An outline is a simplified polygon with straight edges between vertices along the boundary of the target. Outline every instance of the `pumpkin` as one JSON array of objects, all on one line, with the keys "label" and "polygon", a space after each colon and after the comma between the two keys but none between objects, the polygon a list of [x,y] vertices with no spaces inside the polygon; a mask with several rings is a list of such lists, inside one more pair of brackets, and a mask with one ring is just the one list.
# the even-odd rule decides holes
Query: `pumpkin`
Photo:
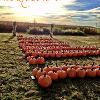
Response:
[{"label": "pumpkin", "polygon": [[44,57],[44,53],[42,51],[38,51],[37,55],[43,57]]},{"label": "pumpkin", "polygon": [[46,74],[44,73],[46,72],[42,71],[41,67],[37,72],[36,75],[36,77],[38,80],[40,76]]},{"label": "pumpkin", "polygon": [[89,66],[84,66],[81,68],[87,69],[91,69],[91,65],[87,65]]},{"label": "pumpkin", "polygon": [[53,58],[55,57],[55,52],[53,50],[51,54],[50,52],[50,57]]},{"label": "pumpkin", "polygon": [[97,57],[99,54],[99,50],[95,51],[94,52],[94,53]]},{"label": "pumpkin", "polygon": [[97,68],[96,70],[96,74],[99,78],[100,76],[100,68]]},{"label": "pumpkin", "polygon": [[73,52],[72,56],[75,57],[77,57],[78,52],[77,54],[77,52]]},{"label": "pumpkin", "polygon": [[71,68],[75,69],[75,70],[79,68],[80,68],[80,66],[76,64],[77,65],[71,65]]},{"label": "pumpkin", "polygon": [[59,58],[63,55],[62,54],[61,52],[57,52],[55,53],[57,58]]},{"label": "pumpkin", "polygon": [[63,51],[62,56],[63,57],[65,58],[66,56],[66,52]]},{"label": "pumpkin", "polygon": [[45,59],[42,57],[38,57],[37,59],[37,63],[40,64],[44,64],[45,63]]},{"label": "pumpkin", "polygon": [[86,71],[86,75],[89,77],[96,77],[96,69],[87,69]]},{"label": "pumpkin", "polygon": [[26,57],[31,55],[31,51],[29,50],[28,49],[25,53],[25,55]]},{"label": "pumpkin", "polygon": [[47,52],[43,52],[45,58],[48,58],[50,55],[48,52],[47,50]]},{"label": "pumpkin", "polygon": [[56,66],[52,67],[52,69],[56,72],[59,70],[61,70],[61,68]]},{"label": "pumpkin", "polygon": [[29,64],[37,64],[37,62],[36,58],[30,58],[29,60]]},{"label": "pumpkin", "polygon": [[67,77],[67,75],[66,71],[62,70],[58,70],[57,73],[58,73],[58,77],[61,79],[63,79]]},{"label": "pumpkin", "polygon": [[56,61],[56,66],[52,67],[52,70],[56,72],[57,72],[57,71],[62,69],[60,66],[59,68]]},{"label": "pumpkin", "polygon": [[51,86],[52,82],[52,80],[50,76],[48,75],[41,75],[38,80],[39,85],[44,88],[49,88],[47,87]]},{"label": "pumpkin", "polygon": [[47,74],[50,76],[52,80],[57,80],[58,78],[58,73],[57,73],[53,71],[49,71]]},{"label": "pumpkin", "polygon": [[69,67],[65,65],[61,66],[62,70],[66,71]]},{"label": "pumpkin", "polygon": [[65,62],[64,61],[64,65],[61,66],[61,69],[65,71],[70,67],[66,66],[69,64]]},{"label": "pumpkin", "polygon": [[32,75],[35,76],[36,76],[38,71],[38,67],[34,68],[32,71]]},{"label": "pumpkin", "polygon": [[67,57],[72,57],[73,53],[74,52],[68,52],[67,55]]},{"label": "pumpkin", "polygon": [[77,77],[84,78],[86,75],[86,71],[83,69],[82,68],[78,68],[76,71]]},{"label": "pumpkin", "polygon": [[52,71],[52,67],[49,67],[47,64],[47,66],[43,68],[43,72],[44,70],[47,74],[49,71]]},{"label": "pumpkin", "polygon": [[37,57],[37,53],[33,52],[31,55],[31,56],[36,57]]},{"label": "pumpkin", "polygon": [[72,78],[75,78],[76,76],[76,70],[73,68],[68,68],[67,71],[68,76]]},{"label": "pumpkin", "polygon": [[28,56],[27,59],[28,62],[31,58],[31,56]]}]

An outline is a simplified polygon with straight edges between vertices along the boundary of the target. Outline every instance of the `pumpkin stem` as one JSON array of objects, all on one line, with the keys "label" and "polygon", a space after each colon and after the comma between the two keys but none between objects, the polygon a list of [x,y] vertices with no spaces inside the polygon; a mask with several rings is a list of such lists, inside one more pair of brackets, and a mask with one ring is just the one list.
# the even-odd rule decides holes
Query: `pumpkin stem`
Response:
[{"label": "pumpkin stem", "polygon": [[68,62],[64,62],[64,63],[67,67],[68,63]]},{"label": "pumpkin stem", "polygon": [[56,62],[56,67],[58,67],[57,60]]},{"label": "pumpkin stem", "polygon": [[44,69],[40,68],[40,71],[43,72],[43,70]]},{"label": "pumpkin stem", "polygon": [[53,71],[52,69],[53,73],[55,72],[54,68]]},{"label": "pumpkin stem", "polygon": [[83,64],[84,67],[86,64]]},{"label": "pumpkin stem", "polygon": [[44,73],[44,78],[46,75],[46,73]]},{"label": "pumpkin stem", "polygon": [[95,68],[91,68],[92,72],[94,69]]},{"label": "pumpkin stem", "polygon": [[84,68],[80,68],[80,70],[84,70]]},{"label": "pumpkin stem", "polygon": [[48,68],[48,63],[47,66]]}]

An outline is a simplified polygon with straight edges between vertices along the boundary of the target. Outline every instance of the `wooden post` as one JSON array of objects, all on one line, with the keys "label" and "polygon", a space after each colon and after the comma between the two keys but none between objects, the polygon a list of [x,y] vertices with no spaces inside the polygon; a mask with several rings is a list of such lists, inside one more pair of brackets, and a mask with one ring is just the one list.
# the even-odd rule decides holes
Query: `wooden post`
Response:
[{"label": "wooden post", "polygon": [[16,27],[16,22],[13,22],[13,31],[12,29],[13,36],[16,36],[16,29],[17,25]]},{"label": "wooden post", "polygon": [[53,38],[53,32],[54,24],[51,24],[51,26],[50,37]]}]

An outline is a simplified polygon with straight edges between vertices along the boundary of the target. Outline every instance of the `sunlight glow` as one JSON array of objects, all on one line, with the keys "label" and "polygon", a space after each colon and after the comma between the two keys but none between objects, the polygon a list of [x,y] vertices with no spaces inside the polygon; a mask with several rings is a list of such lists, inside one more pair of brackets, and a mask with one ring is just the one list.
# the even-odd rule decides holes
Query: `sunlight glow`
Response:
[{"label": "sunlight glow", "polygon": [[[50,0],[46,1],[40,0],[39,1],[33,0],[34,1],[29,0],[25,1],[27,0],[13,0],[14,1],[7,0],[5,4],[5,1],[1,0],[3,1],[0,1],[0,6],[5,6],[10,7],[8,11],[7,8],[6,7],[4,12],[4,9],[3,12],[6,13],[11,13],[9,12],[13,13],[13,15],[9,15],[2,19],[3,20],[7,19],[8,17],[8,20],[24,21],[29,21],[29,22],[33,20],[35,18],[39,20],[41,22],[49,20],[51,23],[51,18],[48,19],[47,17],[54,15],[66,15],[66,12],[68,12],[64,7],[64,5],[69,5],[73,4],[76,0],[57,0],[59,1],[54,0]],[[21,3],[21,2],[19,1],[23,1],[22,4],[21,6]],[[24,7],[22,7],[23,4]]]},{"label": "sunlight glow", "polygon": [[65,12],[63,8],[63,5],[67,4],[68,5],[72,4],[75,0],[61,0],[55,1],[57,0],[52,0],[44,1],[46,0],[42,1],[44,0],[34,1],[28,1],[24,0],[23,1],[22,5],[25,7],[23,7],[21,6],[21,2],[19,2],[23,0],[18,0],[19,1],[11,1],[13,2],[9,1],[5,4],[3,3],[5,2],[0,3],[1,4],[7,6],[13,7],[13,10],[16,15],[23,16],[43,16],[47,14],[54,14],[55,15],[64,14]]}]

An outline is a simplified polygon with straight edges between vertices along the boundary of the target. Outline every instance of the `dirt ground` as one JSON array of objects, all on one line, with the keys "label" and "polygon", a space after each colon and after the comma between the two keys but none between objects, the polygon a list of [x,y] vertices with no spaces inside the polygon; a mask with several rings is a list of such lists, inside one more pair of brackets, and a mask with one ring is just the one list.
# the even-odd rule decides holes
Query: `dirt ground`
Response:
[{"label": "dirt ground", "polygon": [[[18,46],[18,42],[16,37],[11,36],[11,34],[0,34],[0,100],[100,100],[100,78],[89,78],[79,79],[81,78],[73,79],[67,78],[63,80],[59,80],[53,83],[51,87],[47,89],[44,89],[40,88],[35,80],[31,80],[31,74],[32,70],[28,63],[25,59],[21,50]],[[99,49],[100,47],[100,36],[89,36],[85,37],[77,36],[54,36],[54,38],[56,38],[62,41],[68,42],[69,44],[73,46],[82,45],[97,45]],[[77,63],[81,65],[87,64],[85,65],[92,64],[94,61],[96,65],[100,65],[100,57],[91,57],[85,58],[87,57],[81,57],[83,58],[79,58],[61,59],[50,59],[46,61],[46,65],[48,63],[53,66],[55,66],[55,62],[57,61],[58,63],[58,65],[60,65],[65,62],[67,62],[71,64],[75,64]]]}]

